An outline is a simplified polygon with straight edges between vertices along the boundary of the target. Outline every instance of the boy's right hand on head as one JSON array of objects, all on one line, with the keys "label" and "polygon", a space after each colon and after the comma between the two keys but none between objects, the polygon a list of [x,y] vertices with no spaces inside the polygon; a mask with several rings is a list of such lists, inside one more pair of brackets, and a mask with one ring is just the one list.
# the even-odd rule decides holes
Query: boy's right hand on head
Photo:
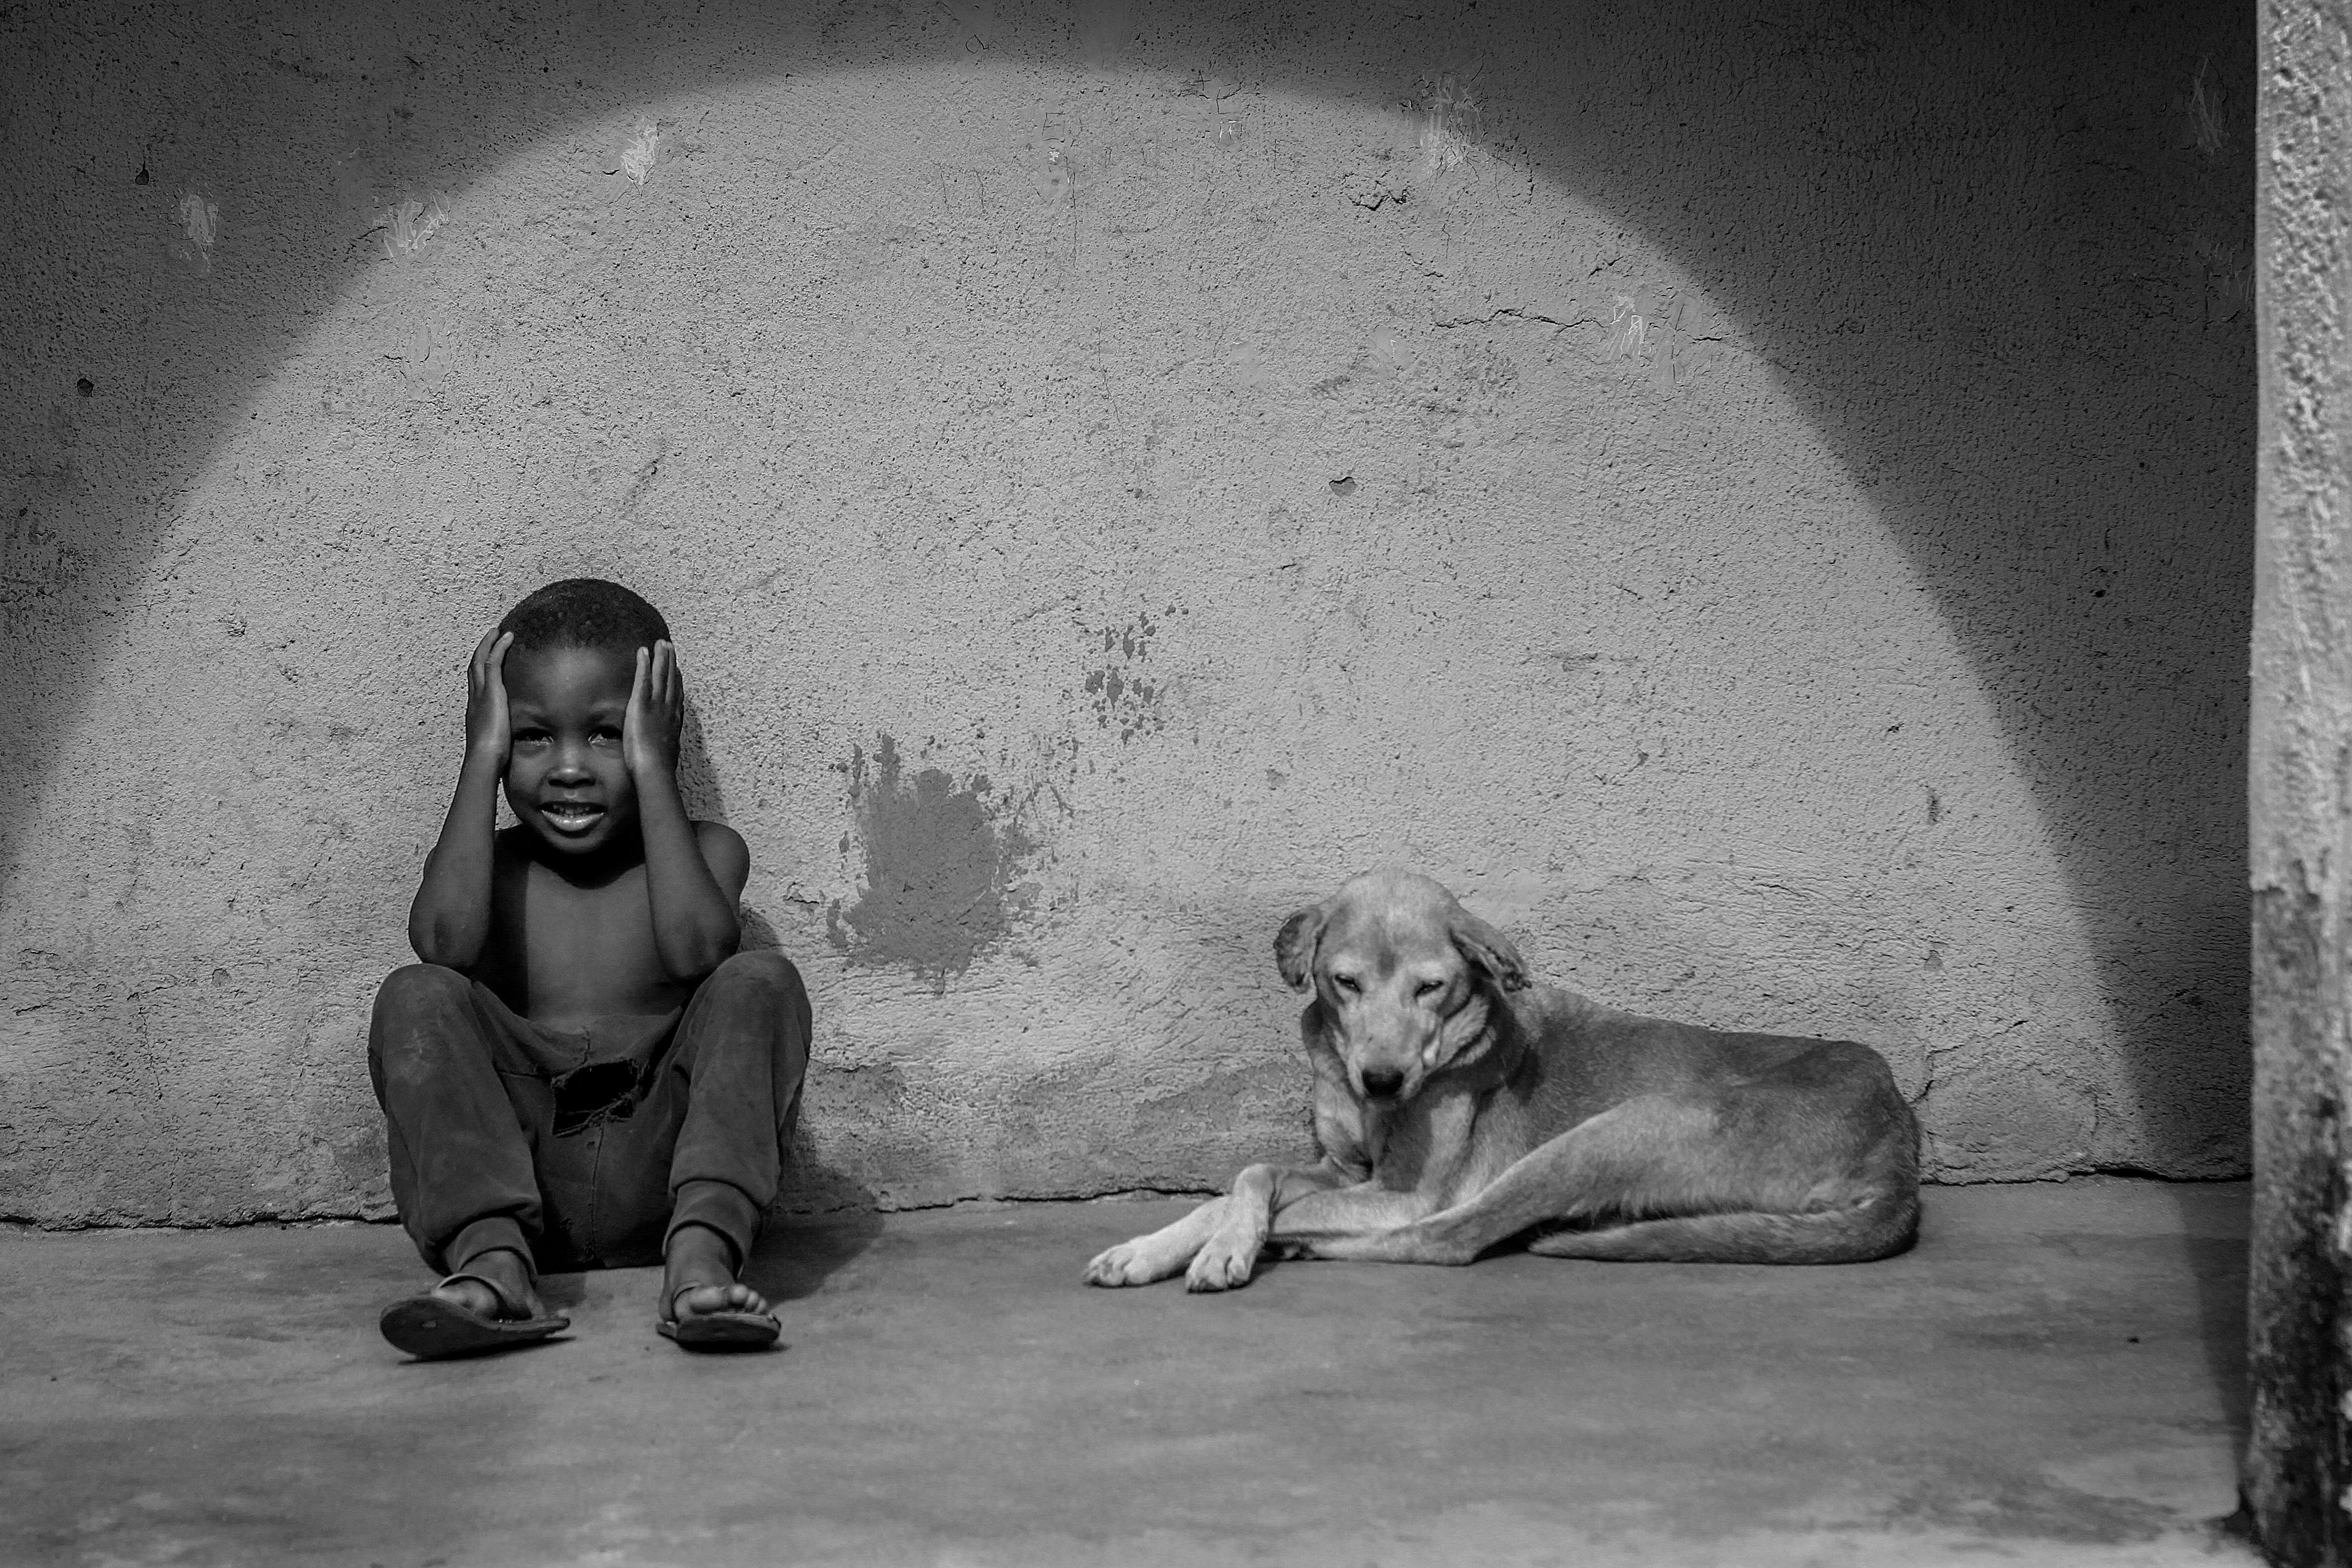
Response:
[{"label": "boy's right hand on head", "polygon": [[503,659],[513,640],[513,634],[494,629],[480,640],[471,660],[468,672],[467,722],[468,757],[482,756],[494,760],[502,773],[511,744],[507,695],[503,681]]}]

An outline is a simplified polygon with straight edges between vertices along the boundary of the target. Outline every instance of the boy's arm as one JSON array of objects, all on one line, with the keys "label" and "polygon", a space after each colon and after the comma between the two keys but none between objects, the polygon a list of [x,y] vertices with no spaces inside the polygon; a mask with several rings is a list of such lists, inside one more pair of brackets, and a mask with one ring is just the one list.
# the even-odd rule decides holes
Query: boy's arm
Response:
[{"label": "boy's arm", "polygon": [[409,916],[408,933],[412,947],[422,961],[465,971],[479,960],[489,930],[497,795],[508,757],[510,732],[502,673],[503,659],[513,636],[492,631],[478,644],[469,667],[467,718],[467,743],[459,780],[438,841],[429,855]]},{"label": "boy's arm", "polygon": [[748,873],[748,854],[739,836],[717,824],[696,825],[688,818],[677,786],[676,767],[683,714],[682,685],[672,644],[658,640],[651,650],[641,649],[623,731],[624,756],[637,791],[654,939],[663,968],[676,981],[698,980],[737,952],[740,937],[737,907]]}]

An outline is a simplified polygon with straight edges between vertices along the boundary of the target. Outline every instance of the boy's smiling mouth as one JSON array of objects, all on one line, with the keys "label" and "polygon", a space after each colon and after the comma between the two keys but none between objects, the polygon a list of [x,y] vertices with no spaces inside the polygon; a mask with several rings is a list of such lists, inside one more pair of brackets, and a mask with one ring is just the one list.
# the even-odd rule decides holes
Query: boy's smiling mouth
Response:
[{"label": "boy's smiling mouth", "polygon": [[557,831],[569,834],[583,833],[593,828],[605,815],[604,807],[591,802],[573,800],[558,800],[541,803],[540,815]]}]

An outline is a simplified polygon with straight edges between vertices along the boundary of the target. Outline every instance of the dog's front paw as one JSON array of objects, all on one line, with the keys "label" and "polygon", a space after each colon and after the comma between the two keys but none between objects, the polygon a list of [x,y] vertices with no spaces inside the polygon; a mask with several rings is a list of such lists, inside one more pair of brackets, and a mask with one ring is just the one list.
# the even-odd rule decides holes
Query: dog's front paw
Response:
[{"label": "dog's front paw", "polygon": [[1171,1263],[1154,1257],[1150,1237],[1139,1237],[1107,1249],[1089,1261],[1084,1276],[1087,1284],[1108,1288],[1149,1284],[1169,1277],[1181,1265],[1181,1258]]},{"label": "dog's front paw", "polygon": [[1262,1247],[1256,1237],[1234,1238],[1220,1236],[1213,1237],[1193,1258],[1186,1273],[1186,1289],[1194,1292],[1213,1292],[1240,1288],[1250,1282]]}]

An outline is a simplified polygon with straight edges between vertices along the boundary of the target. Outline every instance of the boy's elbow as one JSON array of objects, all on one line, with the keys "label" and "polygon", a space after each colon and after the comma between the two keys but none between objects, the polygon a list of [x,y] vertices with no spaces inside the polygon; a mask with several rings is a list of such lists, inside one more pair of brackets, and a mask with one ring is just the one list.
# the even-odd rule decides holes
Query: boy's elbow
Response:
[{"label": "boy's elbow", "polygon": [[451,931],[448,921],[412,915],[408,933],[411,947],[420,961],[462,971],[470,968],[478,955],[478,942],[469,945],[461,941],[461,933]]},{"label": "boy's elbow", "polygon": [[680,980],[700,981],[738,952],[740,944],[740,923],[730,920],[722,927],[715,926],[695,932],[674,952],[666,955],[671,973]]}]

